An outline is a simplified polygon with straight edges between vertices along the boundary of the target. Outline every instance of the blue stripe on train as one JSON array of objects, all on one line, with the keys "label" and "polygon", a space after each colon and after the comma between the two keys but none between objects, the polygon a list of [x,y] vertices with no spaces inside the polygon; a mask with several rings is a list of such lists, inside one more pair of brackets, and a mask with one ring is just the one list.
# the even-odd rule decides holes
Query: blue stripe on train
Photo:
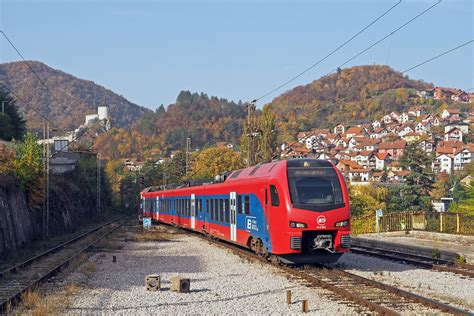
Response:
[{"label": "blue stripe on train", "polygon": [[[270,253],[272,250],[272,244],[269,234],[267,218],[265,216],[262,204],[255,194],[241,194],[242,198],[242,211],[244,208],[244,196],[250,196],[250,215],[242,214],[237,213],[237,229],[248,231],[254,237],[260,238],[267,249]],[[203,199],[202,207],[202,211],[197,213],[197,220],[203,221],[227,227],[231,227],[229,223],[211,219],[211,211],[207,212],[207,204],[210,199],[230,199],[230,194],[219,195],[200,195],[196,196],[196,199]],[[189,218],[191,217],[183,214],[178,214],[175,208],[177,199],[190,199],[190,196],[175,196],[177,197],[165,198],[174,201],[172,205],[174,207],[168,212],[162,213],[182,218]],[[157,207],[160,205],[156,203],[156,198],[146,198],[147,201],[151,202],[150,212],[157,213]],[[220,210],[217,215],[220,216]]]}]

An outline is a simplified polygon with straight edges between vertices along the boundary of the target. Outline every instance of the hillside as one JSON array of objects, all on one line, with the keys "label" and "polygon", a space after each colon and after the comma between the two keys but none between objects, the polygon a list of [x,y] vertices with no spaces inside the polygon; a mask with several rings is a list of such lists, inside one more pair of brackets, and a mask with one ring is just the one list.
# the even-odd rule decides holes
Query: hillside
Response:
[{"label": "hillside", "polygon": [[123,157],[133,157],[142,158],[163,156],[173,150],[185,149],[187,137],[191,138],[193,148],[201,148],[208,145],[214,145],[218,142],[228,142],[238,145],[242,132],[243,121],[246,116],[246,107],[240,100],[238,103],[215,97],[210,97],[203,93],[192,93],[188,91],[181,91],[175,103],[170,105],[166,108],[162,105],[155,112],[145,116],[132,125],[129,130],[121,129],[113,129],[108,133],[100,136],[95,144],[95,148],[100,149],[104,157],[115,159]]},{"label": "hillside", "polygon": [[297,87],[275,98],[271,103],[271,107],[280,120],[279,126],[284,138],[290,139],[300,130],[305,130],[315,127],[330,127],[340,123],[348,124],[363,120],[378,118],[391,111],[399,111],[414,104],[411,99],[417,89],[432,88],[432,85],[421,81],[412,80],[387,66],[375,65],[371,66],[357,66],[340,70],[336,73],[323,77],[306,85]]},{"label": "hillside", "polygon": [[[135,104],[121,96],[91,81],[80,79],[64,72],[50,67],[40,62],[31,61],[30,64],[57,98],[59,102],[54,99],[35,76],[25,62],[16,62],[0,64],[0,82],[4,84],[42,113],[52,119],[60,128],[73,129],[83,123],[86,114],[94,114],[98,105],[108,105],[112,126],[125,127],[129,126],[143,115],[152,111]],[[21,112],[25,113],[29,128],[37,129],[41,127],[42,121],[40,117],[21,102],[17,102]]]}]

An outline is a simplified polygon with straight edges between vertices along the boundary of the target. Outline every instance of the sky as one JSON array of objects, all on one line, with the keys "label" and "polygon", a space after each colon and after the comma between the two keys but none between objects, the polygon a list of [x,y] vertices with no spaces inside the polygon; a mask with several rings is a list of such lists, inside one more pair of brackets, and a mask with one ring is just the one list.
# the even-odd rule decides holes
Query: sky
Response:
[{"label": "sky", "polygon": [[[161,104],[172,104],[181,90],[188,90],[238,101],[248,101],[258,98],[313,64],[360,30],[399,0],[273,0],[124,0],[0,0],[0,29],[6,33],[26,59],[41,61],[54,68],[60,69],[77,77],[93,81],[125,97],[132,102],[154,109]],[[473,0],[443,0],[438,6],[343,67],[365,64],[387,64],[396,70],[402,71],[474,38]],[[287,90],[320,78],[353,56],[436,2],[438,0],[402,0],[401,4],[349,44],[320,64],[284,88],[258,101],[258,107],[263,105]],[[474,43],[407,73],[410,78],[421,79],[439,86],[455,87],[467,90],[474,88],[473,55]],[[4,38],[0,38],[0,63],[21,60]]]}]

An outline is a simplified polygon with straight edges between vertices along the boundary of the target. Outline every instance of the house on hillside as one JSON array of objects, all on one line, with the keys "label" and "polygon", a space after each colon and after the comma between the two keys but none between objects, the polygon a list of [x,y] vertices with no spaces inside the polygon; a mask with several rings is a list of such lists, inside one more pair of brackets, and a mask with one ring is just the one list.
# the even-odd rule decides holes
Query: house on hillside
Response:
[{"label": "house on hillside", "polygon": [[383,142],[379,144],[379,152],[382,153],[389,153],[394,160],[398,160],[401,156],[403,156],[406,145],[406,141],[402,140],[396,140],[398,141],[388,142]]},{"label": "house on hillside", "polygon": [[462,142],[463,140],[463,133],[461,129],[457,127],[453,127],[444,134],[444,140],[447,141],[458,141]]},{"label": "house on hillside", "polygon": [[388,115],[384,115],[382,118],[382,122],[386,125],[387,125],[393,122],[394,121],[392,117],[393,116]]},{"label": "house on hillside", "polygon": [[372,173],[370,170],[362,168],[363,169],[354,169],[350,171],[349,170],[348,177],[350,181],[351,182],[368,182],[371,177],[371,173]]},{"label": "house on hillside", "polygon": [[233,149],[234,147],[235,146],[231,143],[225,142],[217,142],[216,145],[217,148],[224,148]]},{"label": "house on hillside", "polygon": [[416,94],[417,94],[418,97],[427,99],[435,97],[434,96],[434,91],[433,89],[430,89],[426,90],[417,90]]},{"label": "house on hillside", "polygon": [[411,122],[407,122],[403,124],[398,128],[398,135],[401,137],[405,135],[406,134],[414,132],[415,130],[412,123]]},{"label": "house on hillside", "polygon": [[419,117],[423,115],[426,115],[426,110],[419,106],[413,106],[408,109],[408,114],[413,116],[415,117]]},{"label": "house on hillside", "polygon": [[367,134],[364,128],[362,127],[352,127],[348,128],[346,133],[346,137],[350,138],[353,137],[365,137]]},{"label": "house on hillside", "polygon": [[336,125],[333,130],[334,134],[343,134],[345,133],[345,129],[344,125],[340,124],[338,125]]},{"label": "house on hillside", "polygon": [[381,128],[381,122],[378,120],[374,120],[371,124],[373,130],[375,130]]},{"label": "house on hillside", "polygon": [[409,113],[404,112],[400,114],[398,118],[399,123],[403,124],[404,123],[408,122],[410,118],[408,114]]},{"label": "house on hillside", "polygon": [[431,123],[429,121],[423,122],[424,121],[417,123],[415,126],[415,132],[418,133],[426,133],[430,131]]},{"label": "house on hillside", "polygon": [[438,156],[437,154],[433,162],[432,167],[435,172],[438,173],[444,172],[448,174],[451,174],[453,166],[453,160],[450,154],[439,154]]},{"label": "house on hillside", "polygon": [[468,134],[469,132],[469,124],[465,123],[461,121],[457,121],[448,124],[444,126],[444,131],[445,133],[455,127],[459,128],[462,132],[464,134]]},{"label": "house on hillside", "polygon": [[421,138],[421,134],[414,132],[410,132],[401,137],[404,140],[408,143],[412,142],[417,141]]},{"label": "house on hillside", "polygon": [[453,157],[453,169],[455,170],[459,170],[464,169],[465,166],[471,163],[471,161],[474,161],[474,160],[471,156],[471,151],[467,148],[463,148],[454,152]]},{"label": "house on hillside", "polygon": [[374,153],[374,152],[370,154],[368,161],[368,166],[370,169],[383,170],[392,162],[391,155],[388,153],[380,153],[378,152]]},{"label": "house on hillside", "polygon": [[459,118],[460,116],[460,110],[458,109],[454,109],[450,108],[452,109],[444,109],[441,113],[440,115],[442,119],[446,119],[452,117]]},{"label": "house on hillside", "polygon": [[421,141],[419,145],[422,150],[426,153],[432,153],[435,147],[434,142],[430,140],[425,139]]}]

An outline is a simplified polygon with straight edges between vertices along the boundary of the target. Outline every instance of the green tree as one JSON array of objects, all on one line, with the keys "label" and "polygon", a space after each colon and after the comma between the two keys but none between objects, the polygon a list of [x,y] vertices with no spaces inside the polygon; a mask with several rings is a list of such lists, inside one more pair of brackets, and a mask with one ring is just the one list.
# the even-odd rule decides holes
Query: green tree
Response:
[{"label": "green tree", "polygon": [[[26,131],[26,122],[20,114],[17,106],[14,99],[3,89],[0,86],[0,138],[10,141],[10,140],[15,139],[20,140],[23,136]],[[2,103],[3,107],[4,112],[2,112]]]},{"label": "green tree", "polygon": [[400,165],[404,168],[410,170],[410,173],[406,176],[405,181],[400,190],[400,196],[402,200],[401,210],[414,211],[422,211],[431,210],[430,194],[433,188],[434,176],[431,167],[432,159],[422,151],[418,142],[413,142],[408,144],[400,161]]},{"label": "green tree", "polygon": [[462,199],[460,199],[457,203],[453,203],[450,207],[449,211],[452,212],[456,212],[474,215],[474,180],[470,180],[470,186],[465,189],[465,194],[464,194]]},{"label": "green tree", "polygon": [[260,157],[262,162],[268,162],[275,158],[277,147],[276,116],[272,113],[269,103],[263,107],[262,114],[260,120],[260,128],[262,133],[259,142],[259,151]]},{"label": "green tree", "polygon": [[29,132],[27,132],[21,142],[15,142],[16,154],[12,164],[13,166],[12,175],[19,179],[20,184],[24,187],[27,193],[29,206],[32,208],[36,208],[41,205],[44,182],[44,178],[42,175],[43,170],[42,153],[42,148],[38,143],[38,138]]},{"label": "green tree", "polygon": [[164,177],[165,182],[168,183],[180,182],[185,179],[186,173],[186,156],[185,152],[180,151],[176,152],[172,159],[164,163],[163,167]]},{"label": "green tree", "polygon": [[211,148],[205,149],[195,154],[193,163],[192,174],[193,178],[199,179],[200,178],[212,178],[217,175],[223,172],[236,170],[242,168],[243,164],[240,155],[232,150],[224,147],[219,148]]}]

